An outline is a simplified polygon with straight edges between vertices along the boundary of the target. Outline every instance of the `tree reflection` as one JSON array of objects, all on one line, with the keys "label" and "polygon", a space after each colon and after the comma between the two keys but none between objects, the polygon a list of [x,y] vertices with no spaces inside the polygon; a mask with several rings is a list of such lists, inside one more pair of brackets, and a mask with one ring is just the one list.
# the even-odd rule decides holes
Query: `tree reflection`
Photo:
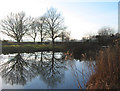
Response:
[{"label": "tree reflection", "polygon": [[42,61],[41,68],[39,71],[40,75],[40,76],[44,81],[45,82],[49,85],[47,86],[49,86],[53,87],[57,85],[58,82],[59,84],[64,76],[64,69],[66,68],[64,62],[63,56],[62,55],[64,54],[59,54],[54,52],[53,50],[52,52],[48,53],[44,53],[44,57],[43,55],[44,61]]},{"label": "tree reflection", "polygon": [[23,57],[24,55],[19,53],[17,54],[12,58],[6,62],[0,65],[0,70],[2,77],[6,83],[8,83],[12,85],[14,84],[25,85],[27,81],[29,81],[36,76],[36,72],[37,74],[36,70],[32,70],[34,69],[33,66],[30,65],[33,65],[33,62],[26,60],[23,59]]},{"label": "tree reflection", "polygon": [[59,83],[61,82],[63,77],[64,77],[64,69],[66,68],[64,62],[63,54],[59,52],[55,52],[54,51],[50,52],[38,52],[26,54],[27,53],[18,53],[14,56],[12,57],[11,55],[8,60],[9,61],[3,62],[0,64],[0,69],[1,75],[3,79],[5,82],[10,84],[13,85],[15,84],[24,85],[29,81],[30,81],[37,76],[41,77],[39,78],[41,79],[49,86],[53,87],[57,85],[57,83]]}]

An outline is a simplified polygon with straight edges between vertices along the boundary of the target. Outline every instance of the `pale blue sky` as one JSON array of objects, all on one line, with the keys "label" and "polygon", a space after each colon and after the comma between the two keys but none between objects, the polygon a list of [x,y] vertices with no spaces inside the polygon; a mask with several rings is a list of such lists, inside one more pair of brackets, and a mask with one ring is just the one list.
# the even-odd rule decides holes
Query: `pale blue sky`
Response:
[{"label": "pale blue sky", "polygon": [[[11,12],[15,13],[18,12],[22,11],[26,12],[27,17],[28,16],[30,15],[34,17],[38,17],[44,14],[48,8],[49,9],[51,7],[57,8],[59,12],[61,12],[65,20],[65,24],[68,28],[66,29],[69,31],[71,31],[71,37],[73,38],[80,39],[84,36],[85,36],[89,34],[96,34],[99,29],[104,26],[109,26],[115,29],[115,31],[117,31],[118,23],[118,0],[2,0],[0,3],[0,19],[2,19],[6,16]],[[7,38],[6,36],[4,39]],[[2,37],[1,39],[3,39]]]},{"label": "pale blue sky", "polygon": [[82,37],[80,36],[84,36],[88,34],[93,34],[97,33],[98,29],[99,29],[104,26],[109,26],[115,29],[115,31],[117,31],[118,15],[118,3],[116,2],[74,2],[70,3],[72,2],[68,2],[63,4],[61,3],[57,6],[56,4],[56,7],[60,7],[61,10],[63,10],[63,12],[66,12],[62,14],[65,16],[66,24],[68,24],[68,29],[72,31],[72,36],[76,35],[75,37],[79,39],[80,38]]}]

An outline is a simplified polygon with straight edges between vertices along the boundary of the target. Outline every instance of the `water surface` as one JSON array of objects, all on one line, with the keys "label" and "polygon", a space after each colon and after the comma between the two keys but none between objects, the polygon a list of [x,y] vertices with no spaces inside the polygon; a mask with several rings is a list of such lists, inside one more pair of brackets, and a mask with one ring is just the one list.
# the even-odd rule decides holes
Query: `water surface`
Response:
[{"label": "water surface", "polygon": [[[57,52],[52,51],[48,52],[44,52],[26,53],[19,53],[3,55],[2,53],[0,56],[0,81],[1,81],[0,86],[1,86],[0,89],[79,89],[80,87],[85,88],[85,85],[88,80],[89,76],[92,73],[88,70],[89,68],[89,64],[94,62],[85,61],[81,61],[77,59],[71,58],[73,59],[66,59],[65,61],[65,57],[64,53],[60,52]],[[2,87],[1,85],[2,84]]]}]

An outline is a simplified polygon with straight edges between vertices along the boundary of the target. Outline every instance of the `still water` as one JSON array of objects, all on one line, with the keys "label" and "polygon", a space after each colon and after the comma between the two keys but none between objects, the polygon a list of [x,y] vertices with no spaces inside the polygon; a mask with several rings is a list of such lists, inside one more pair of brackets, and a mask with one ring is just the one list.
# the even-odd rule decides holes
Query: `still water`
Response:
[{"label": "still water", "polygon": [[75,59],[74,58],[66,59],[64,53],[60,52],[57,52],[51,51],[49,52],[42,52],[28,53],[24,53],[6,54],[8,55],[1,54],[0,57],[0,89],[74,89],[85,88],[85,85],[89,78],[91,73],[93,73],[88,69],[90,69],[89,66],[93,62]]}]

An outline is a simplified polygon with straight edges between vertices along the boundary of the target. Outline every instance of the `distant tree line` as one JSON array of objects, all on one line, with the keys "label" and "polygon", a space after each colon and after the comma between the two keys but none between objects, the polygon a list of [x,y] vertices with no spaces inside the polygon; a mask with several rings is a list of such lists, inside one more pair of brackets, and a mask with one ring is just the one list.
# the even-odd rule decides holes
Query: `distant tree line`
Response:
[{"label": "distant tree line", "polygon": [[87,42],[95,42],[102,46],[111,45],[113,45],[114,44],[116,40],[120,39],[120,34],[119,33],[115,33],[114,31],[115,30],[109,27],[102,27],[98,32],[98,34],[94,35],[89,35],[89,37],[85,38],[87,37],[83,37],[82,41]]},{"label": "distant tree line", "polygon": [[1,20],[1,31],[4,35],[5,34],[10,37],[17,41],[19,43],[21,42],[24,36],[27,36],[31,37],[34,41],[35,42],[38,35],[40,39],[41,44],[45,39],[51,39],[53,45],[54,43],[56,38],[60,37],[62,41],[69,40],[70,35],[69,34],[69,33],[65,31],[66,29],[66,28],[64,24],[64,19],[60,13],[54,8],[50,8],[44,15],[38,18],[26,17],[25,13],[23,12],[16,13],[12,13],[8,16],[5,19]]}]

